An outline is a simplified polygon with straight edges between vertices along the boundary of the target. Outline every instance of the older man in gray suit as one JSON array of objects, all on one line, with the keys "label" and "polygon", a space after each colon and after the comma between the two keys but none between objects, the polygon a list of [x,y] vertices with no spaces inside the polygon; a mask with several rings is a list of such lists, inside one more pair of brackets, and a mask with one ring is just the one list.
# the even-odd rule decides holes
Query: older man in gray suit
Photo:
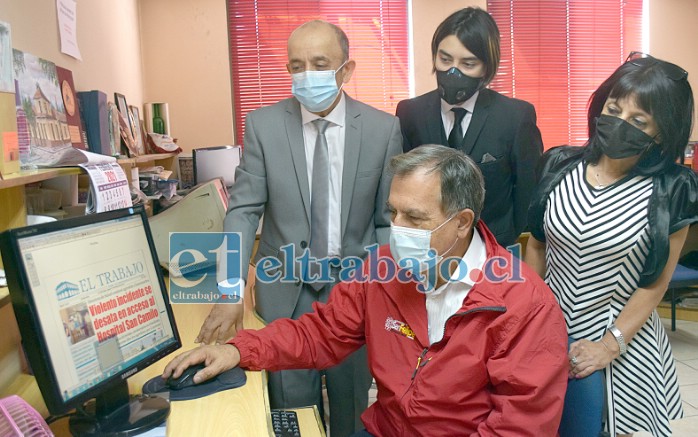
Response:
[{"label": "older man in gray suit", "polygon": [[[287,259],[283,246],[293,245],[297,255],[308,248],[312,257],[366,256],[365,246],[388,243],[390,218],[386,204],[390,183],[386,170],[391,157],[401,152],[401,131],[397,118],[352,99],[341,90],[354,73],[355,62],[349,58],[348,39],[340,28],[324,21],[311,21],[297,28],[288,39],[288,71],[292,76],[294,97],[251,112],[246,119],[243,160],[237,170],[225,224],[225,231],[242,233],[242,260],[250,259],[260,216],[264,218],[256,260],[272,255],[282,262],[281,271],[292,271],[297,281],[256,282],[255,309],[267,323],[279,318],[296,318],[312,310],[311,304],[318,301],[326,302],[334,282],[319,284],[304,278],[294,260]],[[334,368],[325,371],[330,408],[330,427],[333,437],[348,435],[362,428],[359,416],[367,406],[370,378],[364,348]],[[268,383],[272,408],[286,408],[316,404],[322,412],[321,374],[313,369],[273,372]],[[217,304],[205,322],[197,339],[201,342],[224,341],[242,327],[242,305]]]}]

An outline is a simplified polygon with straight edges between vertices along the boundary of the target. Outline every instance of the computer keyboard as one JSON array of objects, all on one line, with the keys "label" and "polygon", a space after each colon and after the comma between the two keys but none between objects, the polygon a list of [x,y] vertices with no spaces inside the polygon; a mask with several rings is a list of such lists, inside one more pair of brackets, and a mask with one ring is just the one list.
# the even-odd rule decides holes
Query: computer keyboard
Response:
[{"label": "computer keyboard", "polygon": [[296,412],[292,411],[273,409],[271,412],[272,425],[276,437],[300,437],[300,433],[299,424]]}]

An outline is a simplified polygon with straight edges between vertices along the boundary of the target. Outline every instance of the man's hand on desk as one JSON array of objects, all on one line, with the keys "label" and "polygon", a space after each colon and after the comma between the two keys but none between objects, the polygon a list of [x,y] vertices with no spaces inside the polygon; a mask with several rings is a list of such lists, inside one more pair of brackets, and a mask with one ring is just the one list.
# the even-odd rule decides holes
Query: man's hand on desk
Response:
[{"label": "man's hand on desk", "polygon": [[244,306],[241,302],[240,304],[215,304],[204,322],[195,341],[197,343],[211,344],[214,341],[219,344],[223,344],[229,339],[235,336],[239,330],[243,329],[243,320]]},{"label": "man's hand on desk", "polygon": [[227,344],[221,345],[207,345],[201,346],[179,355],[170,362],[163,371],[162,378],[166,380],[171,376],[177,379],[185,369],[200,363],[204,363],[206,367],[198,372],[194,377],[193,382],[197,384],[214,377],[223,372],[231,369],[239,364],[240,360],[240,355],[239,351],[235,346]]}]

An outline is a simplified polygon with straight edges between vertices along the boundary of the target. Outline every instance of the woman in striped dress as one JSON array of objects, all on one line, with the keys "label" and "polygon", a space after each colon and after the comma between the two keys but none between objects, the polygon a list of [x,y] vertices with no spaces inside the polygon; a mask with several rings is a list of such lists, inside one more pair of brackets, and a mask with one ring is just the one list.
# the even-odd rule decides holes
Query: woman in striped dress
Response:
[{"label": "woman in striped dress", "polygon": [[569,353],[571,379],[582,379],[594,374],[605,381],[606,429],[612,435],[628,435],[644,429],[656,436],[671,436],[669,421],[683,415],[671,346],[655,309],[666,290],[691,223],[698,222],[698,178],[692,170],[675,163],[682,156],[690,135],[693,117],[693,95],[684,70],[678,66],[635,52],[592,95],[588,109],[589,141],[586,147],[558,147],[546,152],[541,163],[538,187],[528,214],[532,236],[528,241],[525,259],[548,283],[558,299],[566,320],[571,343]]}]

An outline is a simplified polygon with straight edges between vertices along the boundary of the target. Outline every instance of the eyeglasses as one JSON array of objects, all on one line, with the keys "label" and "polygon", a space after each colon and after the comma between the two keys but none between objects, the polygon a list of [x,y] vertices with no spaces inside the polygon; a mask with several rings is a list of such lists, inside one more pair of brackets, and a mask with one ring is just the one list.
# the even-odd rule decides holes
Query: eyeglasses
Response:
[{"label": "eyeglasses", "polygon": [[625,62],[638,66],[648,66],[658,64],[660,68],[668,78],[675,81],[679,81],[687,79],[688,73],[683,69],[675,64],[660,60],[648,54],[637,51],[633,51],[629,55]]}]

